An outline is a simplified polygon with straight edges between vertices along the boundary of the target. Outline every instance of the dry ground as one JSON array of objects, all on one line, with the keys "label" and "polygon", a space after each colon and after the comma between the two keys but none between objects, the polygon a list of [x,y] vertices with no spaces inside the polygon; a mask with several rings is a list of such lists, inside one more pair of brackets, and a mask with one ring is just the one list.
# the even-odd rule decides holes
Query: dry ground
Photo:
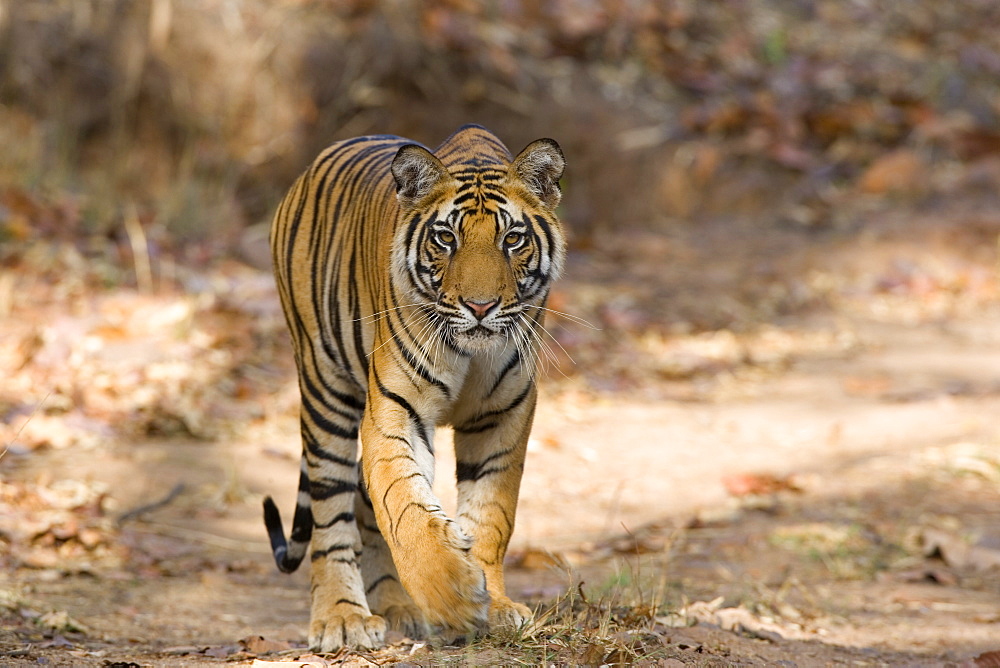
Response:
[{"label": "dry ground", "polygon": [[[308,610],[307,573],[285,576],[273,569],[259,515],[260,497],[272,493],[289,512],[297,474],[296,393],[280,318],[266,272],[230,262],[200,273],[176,269],[178,287],[145,294],[126,288],[97,288],[87,269],[49,247],[3,275],[3,367],[10,380],[0,397],[10,448],[0,462],[1,653],[4,665],[248,665],[254,662],[540,664],[656,663],[669,665],[996,665],[1000,641],[1000,295],[995,271],[998,218],[979,212],[953,213],[947,226],[938,215],[886,218],[863,234],[808,233],[727,222],[602,242],[600,251],[576,251],[556,306],[589,319],[599,330],[554,321],[555,346],[532,441],[508,571],[512,596],[535,603],[544,620],[519,635],[453,647],[399,638],[384,652],[317,657],[303,649]],[[438,478],[446,503],[451,475],[445,447]]]}]

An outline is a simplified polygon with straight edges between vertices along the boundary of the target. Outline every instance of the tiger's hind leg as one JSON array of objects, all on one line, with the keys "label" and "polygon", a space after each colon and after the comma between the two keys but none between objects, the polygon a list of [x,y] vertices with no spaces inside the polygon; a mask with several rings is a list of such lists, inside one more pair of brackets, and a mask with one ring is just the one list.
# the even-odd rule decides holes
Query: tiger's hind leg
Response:
[{"label": "tiger's hind leg", "polygon": [[362,543],[354,510],[358,481],[357,448],[357,424],[364,403],[348,392],[340,392],[332,384],[337,376],[328,373],[320,383],[314,378],[302,378],[303,396],[301,426],[313,524],[310,552],[311,572],[311,608],[309,634],[309,646],[316,651],[333,652],[345,646],[358,649],[376,648],[383,644],[386,625],[384,618],[372,614],[367,602],[360,566]]},{"label": "tiger's hind leg", "polygon": [[370,609],[387,621],[389,628],[415,639],[428,636],[428,628],[422,613],[401,584],[388,546],[377,525],[371,501],[362,481],[359,487],[355,506],[358,525],[364,546],[361,561],[361,570],[368,602]]}]

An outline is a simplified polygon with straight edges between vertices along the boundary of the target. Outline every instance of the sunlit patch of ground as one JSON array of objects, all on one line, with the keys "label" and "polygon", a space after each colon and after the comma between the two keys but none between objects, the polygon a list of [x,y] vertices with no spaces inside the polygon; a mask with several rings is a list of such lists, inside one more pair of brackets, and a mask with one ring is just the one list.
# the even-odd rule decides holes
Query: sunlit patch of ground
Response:
[{"label": "sunlit patch of ground", "polygon": [[[599,329],[551,318],[553,361],[544,381],[508,570],[511,594],[536,605],[543,621],[519,634],[453,648],[395,638],[391,648],[350,661],[578,663],[673,661],[703,665],[858,662],[924,664],[965,660],[995,648],[1000,560],[1000,465],[994,416],[1000,412],[1000,324],[992,253],[969,252],[983,237],[983,223],[963,233],[957,223],[947,244],[928,235],[923,254],[890,224],[859,249],[792,233],[780,242],[797,249],[760,280],[743,278],[736,269],[761,250],[748,241],[728,255],[681,238],[688,269],[643,256],[623,272],[611,249],[575,257],[551,306],[585,319]],[[292,501],[297,473],[297,393],[283,324],[268,274],[229,261],[144,292],[98,280],[102,269],[54,243],[3,275],[7,318],[0,334],[4,454],[0,462],[0,539],[4,595],[0,646],[10,660],[46,659],[57,665],[101,665],[108,659],[177,666],[266,657],[329,662],[302,650],[308,605],[306,575],[283,576],[272,567],[259,517],[259,499],[265,492]],[[447,506],[453,462],[443,446],[438,485]],[[704,283],[690,269],[712,256],[717,272]],[[764,295],[791,295],[796,301],[768,305]]]}]

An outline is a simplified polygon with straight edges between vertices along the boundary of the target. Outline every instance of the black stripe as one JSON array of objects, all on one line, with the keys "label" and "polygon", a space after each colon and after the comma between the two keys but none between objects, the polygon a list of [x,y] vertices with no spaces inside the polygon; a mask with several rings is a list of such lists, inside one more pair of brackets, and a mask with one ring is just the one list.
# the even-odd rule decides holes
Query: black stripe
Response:
[{"label": "black stripe", "polygon": [[496,421],[486,423],[485,425],[477,424],[488,418],[502,416],[522,403],[531,391],[533,386],[530,382],[518,397],[507,406],[503,408],[479,414],[467,422],[463,425],[457,425],[453,427],[454,431],[469,434],[482,432],[497,426]]},{"label": "black stripe", "polygon": [[[352,202],[363,199],[363,194],[356,193],[359,185],[369,183],[371,173],[377,171],[374,166],[390,161],[395,147],[398,151],[398,146],[378,144],[371,147],[366,147],[348,156],[331,177],[328,173],[320,185],[320,193],[338,192],[337,202],[327,218],[332,221],[338,221],[341,217],[341,210]],[[363,348],[356,348],[355,353],[360,364],[358,368],[348,363],[348,354],[340,320],[340,310],[334,301],[336,290],[330,290],[329,312],[332,320],[332,336],[336,344],[343,367],[360,386],[365,380],[358,376],[367,370]],[[345,254],[335,252],[331,245],[342,237],[331,233],[329,243],[320,256],[333,258],[333,275],[339,275],[338,264]],[[334,287],[327,286],[323,280],[313,280],[313,303],[318,305],[324,302],[316,292],[317,287],[323,289]],[[365,218],[364,216],[353,216],[345,221],[349,223]],[[352,267],[348,275],[353,277],[357,274]],[[354,239],[357,244],[361,235],[356,232]],[[358,252],[350,255],[352,264]],[[348,292],[353,295],[358,293],[356,289]],[[323,337],[325,346],[327,337]],[[328,227],[332,230],[333,222]],[[329,211],[328,205],[324,210]],[[400,140],[399,145],[405,142]]]},{"label": "black stripe", "polygon": [[[381,502],[383,507],[388,511],[388,507],[386,501],[389,494],[394,486],[402,482],[407,481],[416,477],[424,477],[424,474],[418,471],[396,479],[388,485],[383,495]],[[394,522],[390,515],[390,532],[395,540],[396,537],[393,526]],[[414,502],[410,502],[400,514],[400,518],[405,512]]]},{"label": "black stripe", "polygon": [[467,427],[460,427],[456,426],[452,430],[458,433],[469,434],[481,433],[492,429],[498,426],[498,422],[494,421],[479,425]]},{"label": "black stripe", "polygon": [[303,395],[302,399],[302,403],[307,413],[317,427],[328,433],[344,439],[356,440],[358,437],[358,429],[356,424],[351,428],[345,428],[333,422],[317,410],[311,400],[312,396]]},{"label": "black stripe", "polygon": [[326,500],[338,495],[348,493],[354,493],[357,489],[357,484],[351,481],[337,480],[333,480],[330,482],[314,481],[310,482],[310,497],[314,500]]},{"label": "black stripe", "polygon": [[366,507],[373,510],[373,504],[367,490],[367,487],[363,484],[359,486],[359,491],[358,496]]},{"label": "black stripe", "polygon": [[508,373],[520,363],[521,359],[519,351],[515,351],[512,355],[510,359],[498,375],[494,383],[487,394],[487,397],[492,396],[506,377]]},{"label": "black stripe", "polygon": [[335,463],[347,467],[352,467],[356,464],[356,460],[340,456],[323,449],[307,424],[303,424],[301,429],[303,441],[308,453],[316,458]]},{"label": "black stripe", "polygon": [[392,392],[381,383],[376,370],[374,376],[378,390],[383,396],[399,405],[405,410],[417,429],[418,435],[423,443],[429,447],[430,445],[425,428],[419,415],[409,402],[399,395]]},{"label": "black stripe", "polygon": [[[425,380],[441,390],[447,399],[451,399],[451,393],[450,389],[444,382],[433,376],[427,368],[412,354],[407,346],[398,338],[396,329],[393,325],[393,317],[391,316],[386,320],[391,335],[397,342],[397,349],[401,352],[403,357],[410,367],[412,368]],[[407,328],[407,333],[410,333]]]},{"label": "black stripe", "polygon": [[[353,322],[352,322],[355,353],[359,366],[366,379],[368,375],[368,369],[369,359],[366,354],[364,343],[360,308],[357,298],[358,290],[350,290],[352,306],[351,311]],[[351,257],[349,271],[351,276],[355,276],[357,269],[357,259],[361,253],[354,252]]]},{"label": "black stripe", "polygon": [[351,600],[344,598],[342,598],[336,601],[335,605],[340,605],[338,604],[344,603],[361,608],[366,607],[361,604]]},{"label": "black stripe", "polygon": [[457,483],[468,482],[475,482],[490,474],[503,471],[506,467],[498,467],[484,468],[480,465],[476,465],[460,464],[456,470],[456,479]]},{"label": "black stripe", "polygon": [[[545,251],[548,255],[551,263],[556,246],[552,233],[550,223],[541,215],[535,215],[533,218],[537,228],[540,229],[545,238],[547,247]],[[525,223],[528,223],[526,214],[523,219]]]},{"label": "black stripe", "polygon": [[489,474],[502,471],[508,467],[504,466],[494,466],[487,468],[488,465],[495,461],[512,453],[515,448],[507,448],[491,455],[478,463],[473,463],[458,461],[456,463],[456,476],[457,482],[476,481]]},{"label": "black stripe", "polygon": [[316,561],[322,558],[326,557],[335,552],[349,550],[354,552],[352,544],[342,543],[340,544],[336,544],[324,549],[313,551],[310,556],[311,561]]},{"label": "black stripe", "polygon": [[[360,412],[365,408],[364,400],[352,394],[340,391],[333,387],[322,374],[317,373],[315,379],[304,373],[300,373],[300,390],[304,397],[308,396],[313,398],[327,409],[348,420],[358,420]],[[303,331],[298,332],[300,342],[304,340],[310,348],[312,362],[306,370],[311,371],[318,371],[319,367],[315,348],[309,338]],[[326,399],[328,395],[347,407],[347,409],[338,408],[332,405]],[[304,365],[304,360],[298,360],[300,370]],[[330,357],[332,361],[337,362],[337,358]]]},{"label": "black stripe", "polygon": [[370,594],[381,584],[386,581],[396,581],[396,579],[393,575],[389,574],[384,574],[369,585],[366,589],[366,594]]},{"label": "black stripe", "polygon": [[316,522],[314,526],[317,528],[324,529],[329,528],[338,523],[343,522],[355,522],[355,514],[352,512],[342,512],[337,515],[327,523],[322,523]]}]

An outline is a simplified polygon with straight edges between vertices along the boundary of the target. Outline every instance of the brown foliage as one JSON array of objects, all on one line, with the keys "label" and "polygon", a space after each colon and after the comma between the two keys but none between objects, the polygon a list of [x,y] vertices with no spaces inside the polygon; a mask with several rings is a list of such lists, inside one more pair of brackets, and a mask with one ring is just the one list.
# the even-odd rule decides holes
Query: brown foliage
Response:
[{"label": "brown foliage", "polygon": [[[934,178],[936,163],[984,160],[995,153],[1000,37],[983,27],[997,23],[997,5],[982,1],[865,6],[826,0],[808,3],[556,0],[483,3],[448,0],[405,2],[304,0],[183,3],[169,0],[146,3],[31,0],[12,4],[0,18],[0,109],[5,145],[17,145],[0,159],[0,185],[38,182],[83,193],[81,221],[92,230],[118,227],[128,202],[137,203],[140,217],[185,238],[221,235],[227,245],[244,225],[265,221],[286,185],[319,149],[339,137],[387,131],[433,144],[464,121],[484,122],[515,146],[541,134],[558,137],[570,158],[565,215],[580,233],[714,213],[770,209],[791,222],[826,226],[846,217],[830,210],[849,205],[855,192],[921,197],[956,183]],[[0,220],[6,237],[18,237],[18,225]],[[882,160],[885,153],[902,164],[902,175]]]}]

